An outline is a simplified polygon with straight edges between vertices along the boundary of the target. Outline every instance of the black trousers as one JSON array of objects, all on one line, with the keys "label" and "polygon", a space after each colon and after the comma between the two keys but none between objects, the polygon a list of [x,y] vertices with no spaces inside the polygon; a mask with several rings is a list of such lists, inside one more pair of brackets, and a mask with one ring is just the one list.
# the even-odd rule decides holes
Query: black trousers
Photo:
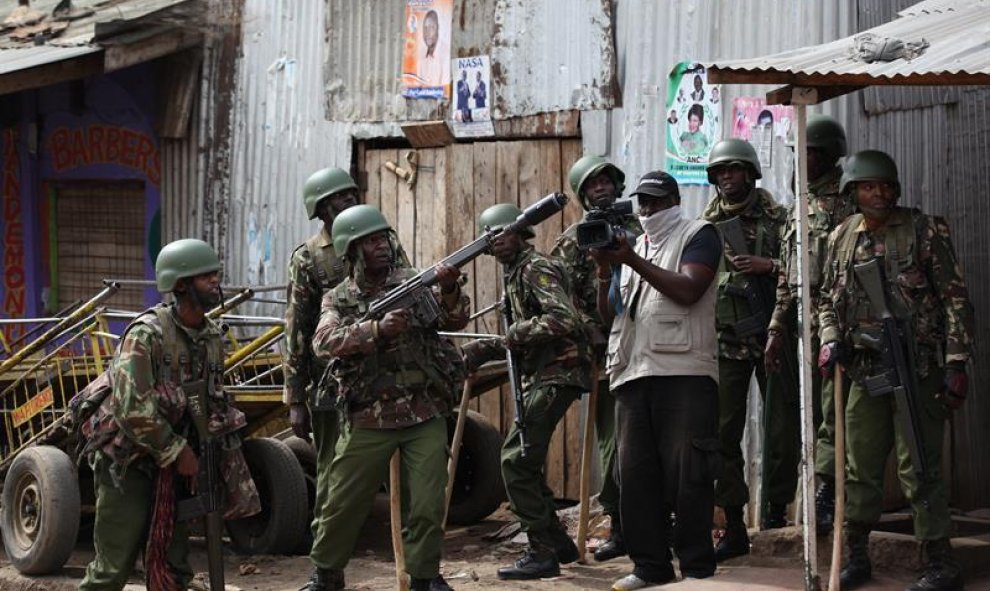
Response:
[{"label": "black trousers", "polygon": [[620,507],[624,540],[628,553],[635,565],[634,574],[649,582],[663,582],[673,578],[671,546],[677,555],[682,575],[699,578],[711,576],[716,568],[711,532],[714,503],[714,484],[720,465],[720,448],[718,438],[718,390],[715,380],[702,376],[641,377],[616,389],[620,486]]}]

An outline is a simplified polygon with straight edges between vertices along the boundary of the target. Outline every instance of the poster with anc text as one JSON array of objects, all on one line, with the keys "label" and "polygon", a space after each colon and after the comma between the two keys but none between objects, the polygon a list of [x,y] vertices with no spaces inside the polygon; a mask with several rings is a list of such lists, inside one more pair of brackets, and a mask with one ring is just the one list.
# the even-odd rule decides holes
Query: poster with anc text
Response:
[{"label": "poster with anc text", "polygon": [[699,64],[688,62],[681,62],[672,69],[668,82],[666,108],[666,169],[680,184],[707,184],[706,165],[711,148],[721,138],[720,114],[721,110],[721,95],[720,86],[708,84],[705,68]]},{"label": "poster with anc text", "polygon": [[793,120],[793,107],[780,105],[767,105],[764,97],[740,97],[733,100],[731,137],[749,141],[757,151],[761,166],[764,170],[772,168],[774,160],[774,150],[786,144]]},{"label": "poster with anc text", "polygon": [[402,64],[402,95],[408,98],[442,98],[450,96],[451,71],[451,50],[450,46],[452,19],[453,0],[406,0],[406,7],[404,25],[404,44]]},{"label": "poster with anc text", "polygon": [[456,138],[494,136],[494,128],[490,114],[491,88],[491,74],[489,56],[472,56],[474,57],[456,58],[451,62],[454,75],[452,106],[450,110],[453,132]]}]

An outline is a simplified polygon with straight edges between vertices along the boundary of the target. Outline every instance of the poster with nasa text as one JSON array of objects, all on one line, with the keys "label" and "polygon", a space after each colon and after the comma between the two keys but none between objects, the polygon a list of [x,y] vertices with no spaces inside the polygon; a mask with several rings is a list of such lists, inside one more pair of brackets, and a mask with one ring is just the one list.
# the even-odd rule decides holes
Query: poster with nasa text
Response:
[{"label": "poster with nasa text", "polygon": [[673,68],[668,80],[665,123],[666,127],[666,171],[682,184],[707,184],[706,165],[711,148],[721,137],[721,91],[719,86],[707,83],[706,69],[702,65],[690,62],[681,62]]},{"label": "poster with nasa text", "polygon": [[402,63],[402,95],[408,98],[442,98],[450,96],[451,71],[451,35],[453,0],[406,0],[406,7],[404,25],[404,45]]},{"label": "poster with nasa text", "polygon": [[450,110],[451,124],[455,137],[489,137],[495,134],[490,112],[492,94],[490,60],[488,56],[474,56],[462,58],[454,58],[452,65],[454,76],[452,106]]}]

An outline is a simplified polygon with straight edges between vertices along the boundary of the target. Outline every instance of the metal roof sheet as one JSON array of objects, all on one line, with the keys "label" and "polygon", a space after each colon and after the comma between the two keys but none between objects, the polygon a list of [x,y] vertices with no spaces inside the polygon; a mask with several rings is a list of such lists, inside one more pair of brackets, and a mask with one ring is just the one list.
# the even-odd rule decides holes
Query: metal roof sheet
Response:
[{"label": "metal roof sheet", "polygon": [[[98,52],[103,48],[94,42],[96,23],[101,22],[139,19],[158,11],[190,1],[188,0],[73,0],[73,8],[78,11],[93,10],[92,14],[67,22],[69,28],[37,45],[35,39],[17,40],[13,35],[20,29],[0,26],[0,75]],[[30,7],[45,15],[42,23],[66,20],[51,16],[59,0],[33,0]],[[18,0],[0,0],[0,22],[18,6]]]},{"label": "metal roof sheet", "polygon": [[[729,82],[803,84],[808,85],[861,85],[887,84],[910,85],[952,84],[990,84],[990,0],[926,0],[900,12],[898,18],[858,34],[815,46],[804,47],[757,58],[720,61],[707,64],[712,79]],[[868,63],[854,57],[853,49],[856,37],[866,34],[899,39],[907,43],[925,40],[930,46],[914,59],[899,58],[888,62],[879,61]]]}]

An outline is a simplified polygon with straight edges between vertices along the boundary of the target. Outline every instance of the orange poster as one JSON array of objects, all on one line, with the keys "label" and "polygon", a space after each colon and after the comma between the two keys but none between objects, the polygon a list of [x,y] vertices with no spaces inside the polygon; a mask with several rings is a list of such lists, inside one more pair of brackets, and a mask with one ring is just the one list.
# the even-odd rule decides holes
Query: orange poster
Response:
[{"label": "orange poster", "polygon": [[403,59],[402,64],[402,95],[408,98],[441,98],[450,96],[450,77],[451,55],[450,44],[452,20],[453,0],[407,0],[405,18]]}]

